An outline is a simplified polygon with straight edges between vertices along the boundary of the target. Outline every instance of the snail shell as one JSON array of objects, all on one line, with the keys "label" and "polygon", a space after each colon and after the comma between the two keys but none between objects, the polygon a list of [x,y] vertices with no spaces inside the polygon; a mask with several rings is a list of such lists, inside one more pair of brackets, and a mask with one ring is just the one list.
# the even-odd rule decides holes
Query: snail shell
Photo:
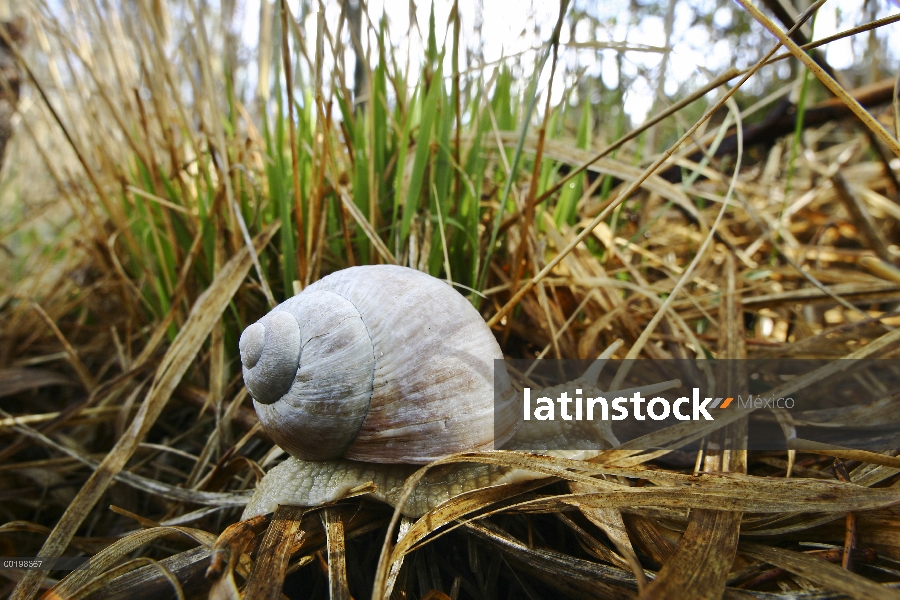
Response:
[{"label": "snail shell", "polygon": [[244,331],[239,342],[244,379],[261,422],[274,441],[296,458],[309,461],[324,461],[342,458],[373,463],[404,463],[423,464],[459,451],[491,449],[513,435],[517,424],[515,407],[511,401],[495,426],[494,361],[503,358],[500,348],[481,316],[464,297],[442,281],[415,270],[397,266],[380,265],[349,268],[327,276],[281,304]]}]

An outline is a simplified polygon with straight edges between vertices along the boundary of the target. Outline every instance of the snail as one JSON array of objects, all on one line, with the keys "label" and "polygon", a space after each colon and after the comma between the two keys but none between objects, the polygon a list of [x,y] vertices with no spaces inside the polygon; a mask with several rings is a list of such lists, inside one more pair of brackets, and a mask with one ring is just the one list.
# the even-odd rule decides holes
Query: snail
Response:
[{"label": "snail", "polygon": [[[320,279],[245,329],[239,343],[244,380],[261,423],[271,438],[291,456],[264,475],[245,510],[242,519],[271,512],[280,504],[314,506],[339,499],[363,484],[375,483],[374,497],[394,505],[406,478],[421,465],[457,452],[491,450],[509,440],[522,425],[513,389],[505,370],[497,371],[497,407],[495,403],[495,361],[502,366],[503,355],[493,335],[476,309],[450,285],[425,273],[401,266],[378,265],[347,268]],[[543,474],[483,464],[460,464],[434,469],[422,480],[402,511],[409,516],[419,516],[454,495],[489,485],[539,478]],[[600,371],[594,366],[580,379],[570,384],[591,388]],[[599,440],[618,445],[605,421],[596,431]]]}]

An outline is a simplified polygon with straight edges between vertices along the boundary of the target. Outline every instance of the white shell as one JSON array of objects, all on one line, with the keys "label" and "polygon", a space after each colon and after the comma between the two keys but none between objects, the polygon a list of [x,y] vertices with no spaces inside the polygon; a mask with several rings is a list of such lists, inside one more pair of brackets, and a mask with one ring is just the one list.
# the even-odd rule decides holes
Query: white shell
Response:
[{"label": "white shell", "polygon": [[240,344],[245,381],[261,421],[274,440],[292,455],[303,460],[328,460],[340,458],[382,463],[425,463],[459,451],[493,449],[514,434],[517,414],[511,401],[495,431],[494,362],[503,356],[489,328],[467,300],[447,284],[424,273],[404,267],[381,265],[349,268],[327,276],[285,302],[244,331]]}]

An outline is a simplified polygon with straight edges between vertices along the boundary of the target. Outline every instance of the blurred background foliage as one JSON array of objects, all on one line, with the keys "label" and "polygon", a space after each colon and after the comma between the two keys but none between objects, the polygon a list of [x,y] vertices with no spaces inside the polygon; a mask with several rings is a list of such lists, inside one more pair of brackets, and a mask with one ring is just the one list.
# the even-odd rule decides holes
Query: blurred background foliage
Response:
[{"label": "blurred background foliage", "polygon": [[[559,7],[545,3],[520,6],[522,30],[495,26],[499,12],[471,2],[458,9],[452,3],[365,5],[350,0],[323,5],[326,36],[317,84],[315,33],[318,7],[305,0],[285,3],[291,17],[281,20],[279,2],[34,2],[27,11],[34,28],[24,50],[56,114],[39,105],[39,91],[26,85],[22,114],[54,162],[74,154],[98,175],[118,180],[121,190],[104,189],[106,215],[118,228],[130,278],[142,277],[142,304],[160,317],[169,309],[181,259],[188,254],[198,226],[203,232],[192,280],[207,281],[214,271],[215,239],[222,226],[210,217],[221,212],[235,247],[240,237],[230,200],[236,201],[251,234],[277,219],[292,223],[279,232],[280,259],[263,269],[280,299],[289,294],[294,278],[305,284],[318,275],[356,262],[371,262],[378,252],[338,199],[346,191],[397,261],[421,263],[430,272],[478,288],[487,198],[509,173],[484,176],[494,157],[485,143],[492,129],[517,132],[546,120],[548,137],[570,140],[583,149],[602,147],[730,66],[749,67],[770,46],[769,38],[738,5],[728,2],[575,2],[568,10],[560,31],[560,53],[550,100],[545,106],[549,66],[536,73]],[[5,179],[4,244],[18,260],[4,261],[8,283],[25,274],[27,240],[38,232],[20,225],[36,194],[16,173],[42,167],[23,154],[25,139],[13,151]],[[899,49],[886,28],[838,42],[843,80],[850,89],[888,76]],[[633,162],[645,161],[673,141],[710,103],[705,97],[639,138],[628,151]],[[793,59],[763,69],[736,96],[741,106],[791,87],[800,71]],[[827,4],[832,31],[890,13],[891,3],[868,1]],[[551,205],[556,223],[573,225],[582,182],[576,181]],[[85,222],[77,217],[89,210],[82,204],[59,209],[56,235]],[[214,206],[223,166],[231,168],[222,205]],[[58,120],[75,144],[63,140],[47,119]],[[820,100],[826,94],[814,83],[806,101]],[[56,182],[72,184],[62,171]],[[291,69],[289,91],[284,67]],[[550,187],[549,170],[541,184]],[[765,117],[759,110],[748,121]],[[67,170],[84,178],[72,164]]]},{"label": "blurred background foliage", "polygon": [[[771,37],[737,5],[726,1],[574,2],[571,6],[539,3],[513,8],[499,3],[365,3],[354,0],[315,5],[309,2],[154,0],[131,2],[81,0],[64,3],[40,0],[0,11],[25,19],[27,35],[17,50],[28,69],[15,121],[19,134],[11,144],[0,184],[3,303],[61,295],[83,323],[123,328],[130,340],[144,325],[164,323],[171,340],[192,303],[228,257],[273,223],[281,223],[272,246],[260,254],[249,293],[232,307],[227,349],[247,320],[326,273],[354,264],[397,261],[453,281],[480,306],[477,292],[516,281],[536,269],[534,263],[510,270],[528,236],[512,226],[526,198],[541,197],[572,168],[573,160],[546,158],[536,173],[534,152],[521,152],[525,138],[540,131],[574,149],[597,151],[731,67],[749,67],[771,46]],[[884,80],[896,65],[899,37],[890,25],[831,43],[819,56],[840,65],[839,78],[849,89]],[[778,100],[812,104],[828,96],[815,80],[804,88],[805,70],[791,58],[763,68],[735,96],[748,124],[765,119]],[[547,226],[544,211],[562,232],[578,227],[588,206],[604,206],[618,179],[580,174],[535,207],[536,241]],[[610,155],[625,164],[644,166],[686,130],[720,93],[712,91]],[[834,32],[897,13],[889,1],[830,2],[818,13],[817,31]],[[614,233],[634,234],[638,229],[616,211],[607,222]],[[591,247],[603,261],[605,249],[592,242]],[[558,48],[550,43],[558,24]],[[724,114],[713,116],[710,132]]]}]

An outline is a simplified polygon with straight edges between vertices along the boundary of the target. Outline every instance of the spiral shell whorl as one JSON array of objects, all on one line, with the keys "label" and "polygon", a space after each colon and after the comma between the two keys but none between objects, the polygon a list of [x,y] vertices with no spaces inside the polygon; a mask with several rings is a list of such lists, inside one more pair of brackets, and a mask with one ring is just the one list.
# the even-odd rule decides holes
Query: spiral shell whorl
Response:
[{"label": "spiral shell whorl", "polygon": [[265,327],[262,323],[256,322],[245,330],[242,335],[239,342],[239,346],[241,361],[243,366],[248,369],[255,367],[259,360],[265,345]]},{"label": "spiral shell whorl", "polygon": [[276,310],[271,312],[245,330],[242,335],[239,344],[245,383],[251,395],[258,403],[269,404],[275,402],[291,389],[296,372],[300,353],[300,333],[298,321],[289,313]]}]

